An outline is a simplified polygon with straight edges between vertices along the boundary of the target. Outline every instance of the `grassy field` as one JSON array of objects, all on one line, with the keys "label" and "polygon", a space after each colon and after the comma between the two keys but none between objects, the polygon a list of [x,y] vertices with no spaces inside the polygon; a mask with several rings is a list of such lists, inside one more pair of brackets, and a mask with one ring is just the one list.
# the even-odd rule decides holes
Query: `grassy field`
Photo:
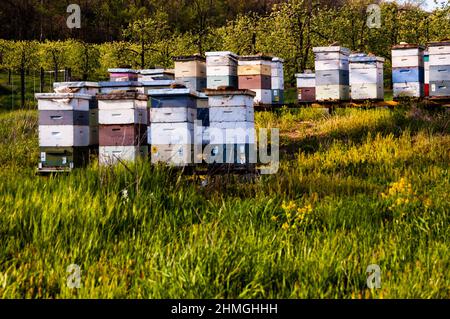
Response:
[{"label": "grassy field", "polygon": [[[278,174],[247,180],[236,177],[215,177],[202,187],[202,180],[182,175],[163,167],[153,167],[146,163],[137,163],[129,168],[101,169],[95,164],[66,176],[38,177],[34,175],[38,157],[36,111],[0,112],[0,297],[5,298],[387,298],[450,298],[449,215],[449,153],[450,147],[449,112],[436,111],[430,112],[412,106],[398,109],[339,110],[332,116],[319,109],[281,110],[277,113],[257,113],[258,126],[281,128],[281,166]],[[366,267],[377,263],[381,269],[381,289],[369,290],[366,285]],[[81,289],[68,289],[66,268],[71,264],[81,265]]]}]

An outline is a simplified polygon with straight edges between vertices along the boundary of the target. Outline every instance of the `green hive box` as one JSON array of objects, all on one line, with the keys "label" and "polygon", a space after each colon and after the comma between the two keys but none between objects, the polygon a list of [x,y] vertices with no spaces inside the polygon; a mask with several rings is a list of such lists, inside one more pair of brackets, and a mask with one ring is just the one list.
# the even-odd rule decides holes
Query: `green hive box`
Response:
[{"label": "green hive box", "polygon": [[90,148],[88,147],[40,147],[40,155],[39,170],[70,170],[74,168],[86,166],[89,162]]}]

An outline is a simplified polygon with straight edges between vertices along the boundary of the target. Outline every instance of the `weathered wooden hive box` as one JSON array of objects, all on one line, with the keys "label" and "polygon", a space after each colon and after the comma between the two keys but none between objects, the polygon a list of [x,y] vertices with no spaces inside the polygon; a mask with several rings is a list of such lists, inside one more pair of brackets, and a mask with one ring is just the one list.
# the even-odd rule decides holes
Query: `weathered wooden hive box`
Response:
[{"label": "weathered wooden hive box", "polygon": [[295,74],[296,78],[296,82],[297,90],[298,101],[302,103],[308,103],[316,101],[315,88],[316,81],[315,78],[315,74],[313,73],[297,73],[299,74]]},{"label": "weathered wooden hive box", "polygon": [[113,82],[117,82],[115,81],[121,82],[126,81],[124,82],[131,81],[137,81],[138,79],[138,71],[134,70],[135,69],[119,68],[111,68],[113,69],[108,69],[108,72],[110,76],[110,81]]},{"label": "weathered wooden hive box", "polygon": [[88,162],[89,156],[90,134],[89,121],[90,103],[92,96],[87,94],[73,93],[42,93],[34,95],[38,101],[39,119],[39,134],[40,160],[38,168],[40,171],[53,170],[64,170],[82,166]]},{"label": "weathered wooden hive box", "polygon": [[107,82],[99,82],[100,88],[100,92],[104,94],[117,93],[119,91],[144,93],[144,88],[141,82],[133,81],[121,81],[113,82],[115,81],[111,81]]},{"label": "weathered wooden hive box", "polygon": [[314,47],[313,51],[315,55],[315,90],[316,100],[321,101],[342,101],[349,100],[350,96],[349,75],[349,61],[350,50],[340,46],[331,46],[327,47]]},{"label": "weathered wooden hive box", "polygon": [[99,111],[99,163],[102,165],[110,165],[122,161],[134,161],[140,157],[145,157],[148,153],[147,128],[148,126],[148,112],[147,108],[148,96],[134,92],[120,92],[122,93],[101,94],[97,95]]},{"label": "weathered wooden hive box", "polygon": [[225,86],[234,88],[238,88],[237,66],[238,64],[238,56],[233,53],[229,51],[218,51],[214,52],[206,52],[206,62],[207,84],[207,88],[212,89],[216,89],[221,86]]},{"label": "weathered wooden hive box", "polygon": [[243,90],[248,89],[253,91],[256,93],[254,101],[257,104],[262,104],[267,105],[272,104],[272,61],[273,57],[261,55],[249,55],[247,56],[240,56],[238,63],[238,73],[239,89]]},{"label": "weathered wooden hive box", "polygon": [[384,100],[384,81],[383,70],[384,58],[373,56],[369,56],[365,54],[354,54],[349,57],[350,75],[351,97],[354,100]]},{"label": "weathered wooden hive box", "polygon": [[284,73],[283,66],[284,60],[277,57],[273,57],[271,64],[271,78],[272,100],[272,104],[284,104]]},{"label": "weathered wooden hive box", "polygon": [[446,97],[450,98],[450,41],[442,41],[440,42],[434,42],[428,44],[429,50],[429,85],[430,83],[429,95],[433,97]]},{"label": "weathered wooden hive box", "polygon": [[256,138],[254,119],[254,110],[253,106],[254,102],[255,92],[248,90],[206,90],[205,92],[209,100],[209,127],[205,130],[203,139],[209,143],[203,151],[204,160],[209,164],[225,164],[244,165],[255,164]]},{"label": "weathered wooden hive box", "polygon": [[424,96],[424,47],[414,44],[401,44],[393,47],[392,50],[392,71],[393,93],[394,98],[409,97],[414,97],[418,98]]},{"label": "weathered wooden hive box", "polygon": [[196,128],[195,122],[197,119],[197,105],[198,93],[192,89],[186,88],[173,88],[169,89],[164,89],[148,91],[150,112],[150,126],[148,132],[148,138],[150,145],[151,161],[154,163],[162,162],[173,166],[188,166],[194,163],[193,156],[194,148],[194,144],[202,145],[201,128]]},{"label": "weathered wooden hive box", "polygon": [[194,55],[190,56],[179,56],[173,58],[175,66],[175,80],[178,82],[195,91],[203,91],[206,87],[207,83],[206,82],[206,58],[202,56],[198,55]]},{"label": "weathered wooden hive box", "polygon": [[140,82],[153,81],[155,81],[174,80],[175,78],[174,71],[169,69],[145,69],[141,70],[138,70],[138,79],[136,79]]}]

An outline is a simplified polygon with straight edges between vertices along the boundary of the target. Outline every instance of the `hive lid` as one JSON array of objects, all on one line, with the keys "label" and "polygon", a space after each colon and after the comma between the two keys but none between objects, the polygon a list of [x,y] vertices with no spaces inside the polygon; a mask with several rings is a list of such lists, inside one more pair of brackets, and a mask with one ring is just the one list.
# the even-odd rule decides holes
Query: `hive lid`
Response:
[{"label": "hive lid", "polygon": [[112,73],[132,73],[136,74],[139,72],[133,69],[123,68],[112,68],[107,70],[109,71],[107,72]]},{"label": "hive lid", "polygon": [[141,70],[138,70],[139,74],[144,75],[158,75],[169,74],[173,74],[175,73],[171,70],[165,69],[145,69]]},{"label": "hive lid", "polygon": [[132,100],[130,99],[137,100],[146,101],[148,100],[148,96],[144,94],[135,92],[123,91],[119,92],[111,93],[100,93],[96,95],[97,100]]},{"label": "hive lid", "polygon": [[429,42],[427,45],[428,47],[445,46],[450,46],[450,40],[442,40],[444,41]]},{"label": "hive lid", "polygon": [[299,73],[295,74],[295,77],[298,78],[315,78],[315,73]]},{"label": "hive lid", "polygon": [[241,56],[240,55],[239,60],[244,61],[256,61],[260,60],[271,61],[274,59],[272,58],[274,57],[265,55],[259,54],[257,55],[251,55]]},{"label": "hive lid", "polygon": [[418,45],[418,44],[400,43],[401,44],[395,45],[392,48],[392,50],[414,49],[425,50],[424,46]]},{"label": "hive lid", "polygon": [[230,87],[220,87],[217,89],[206,89],[204,93],[208,96],[212,96],[231,95],[248,95],[253,97],[257,95],[254,91],[245,89],[234,89]]},{"label": "hive lid", "polygon": [[205,55],[206,57],[211,56],[230,56],[231,58],[238,59],[238,55],[230,51],[214,51],[210,52],[206,52]]},{"label": "hive lid", "polygon": [[53,88],[61,87],[76,88],[98,88],[100,87],[98,83],[99,82],[91,82],[85,81],[82,81],[78,82],[54,82],[53,84]]},{"label": "hive lid", "polygon": [[104,82],[99,82],[99,86],[102,87],[141,87],[142,85],[142,83],[137,81],[102,81]]},{"label": "hive lid", "polygon": [[188,95],[196,97],[198,96],[196,92],[188,88],[167,88],[162,89],[157,89],[149,90],[146,95],[153,96],[173,96],[184,95]]},{"label": "hive lid", "polygon": [[207,59],[203,56],[196,54],[195,55],[181,56],[175,56],[173,57],[173,61],[183,62],[186,61],[198,61],[205,62],[206,60]]},{"label": "hive lid", "polygon": [[170,86],[177,82],[174,80],[154,80],[150,81],[141,81],[142,86],[146,87],[157,86]]},{"label": "hive lid", "polygon": [[385,59],[381,57],[373,56],[368,55],[363,53],[356,53],[358,54],[354,54],[350,55],[349,62],[353,63],[356,62],[366,63],[375,62],[380,62],[384,63],[385,61]]},{"label": "hive lid", "polygon": [[284,59],[277,57],[273,57],[272,60],[272,62],[279,62],[284,63]]},{"label": "hive lid", "polygon": [[326,47],[314,47],[313,50],[314,53],[327,52],[337,52],[341,53],[345,55],[350,55],[351,52],[350,49],[340,46],[330,46]]},{"label": "hive lid", "polygon": [[82,99],[91,100],[93,96],[92,95],[75,93],[35,93],[35,98],[39,100],[40,99]]}]

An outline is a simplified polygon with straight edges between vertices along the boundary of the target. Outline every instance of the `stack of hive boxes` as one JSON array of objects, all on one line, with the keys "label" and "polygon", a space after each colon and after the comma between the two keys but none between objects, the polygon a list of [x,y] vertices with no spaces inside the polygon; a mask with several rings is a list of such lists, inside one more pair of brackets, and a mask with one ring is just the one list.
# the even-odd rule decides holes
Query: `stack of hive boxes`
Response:
[{"label": "stack of hive boxes", "polygon": [[40,158],[39,171],[54,170],[69,170],[73,168],[82,166],[88,162],[89,158],[89,101],[93,98],[89,95],[76,93],[44,93],[35,95],[38,100],[39,120],[39,134]]},{"label": "stack of hive boxes", "polygon": [[295,74],[297,87],[298,101],[301,103],[306,103],[315,102],[316,100],[316,96],[315,94],[316,90],[315,85],[316,83],[315,74],[310,72],[308,73],[303,73]]},{"label": "stack of hive boxes", "polygon": [[383,68],[384,58],[373,56],[368,56],[365,54],[352,54],[349,59],[350,65],[350,75],[351,97],[354,100],[384,100],[384,85]]},{"label": "stack of hive boxes", "polygon": [[271,84],[272,92],[272,104],[284,104],[284,77],[283,66],[284,60],[275,56],[272,60]]},{"label": "stack of hive boxes", "polygon": [[217,52],[206,52],[206,64],[207,84],[207,88],[212,89],[216,89],[221,86],[236,88],[238,87],[237,69],[238,61],[238,56],[231,52],[227,51],[219,51]]},{"label": "stack of hive boxes", "polygon": [[179,83],[183,84],[188,88],[195,91],[202,92],[206,87],[206,59],[199,55],[194,55],[192,56],[179,56],[173,58],[175,65],[175,80]]},{"label": "stack of hive boxes", "polygon": [[73,93],[86,94],[91,96],[91,100],[89,102],[89,116],[90,138],[90,145],[93,150],[97,150],[98,144],[98,102],[95,95],[99,93],[100,87],[97,82],[54,82],[53,87],[55,92],[60,93],[66,92],[67,93]]},{"label": "stack of hive boxes", "polygon": [[272,104],[272,82],[271,78],[272,74],[272,57],[260,55],[254,55],[252,56],[243,56],[239,57],[238,73],[239,89],[244,90],[248,89],[253,91],[256,93],[254,101],[257,104],[261,104],[265,105]]},{"label": "stack of hive boxes", "polygon": [[163,162],[175,166],[187,166],[193,163],[194,144],[199,146],[201,152],[201,129],[195,128],[195,122],[197,118],[197,97],[196,92],[186,88],[173,88],[171,89],[152,90],[148,92],[150,99],[149,103],[150,107],[150,125],[148,133],[148,139],[151,146],[151,159],[152,163]]},{"label": "stack of hive boxes", "polygon": [[446,42],[429,43],[430,64],[430,96],[435,97],[450,97],[450,41],[444,41]]},{"label": "stack of hive boxes", "polygon": [[349,100],[350,96],[349,91],[349,61],[350,50],[346,48],[338,46],[332,46],[328,47],[318,47],[312,48],[315,56],[316,96],[316,100],[320,101]]},{"label": "stack of hive boxes", "polygon": [[206,130],[204,140],[210,144],[204,149],[204,160],[209,164],[221,164],[226,163],[230,164],[247,165],[256,163],[255,157],[256,147],[254,116],[254,110],[253,105],[255,93],[249,90],[206,90],[210,113],[209,117],[210,125]]},{"label": "stack of hive boxes", "polygon": [[424,51],[424,96],[429,96],[429,92],[430,72],[429,57],[429,53],[428,51]]},{"label": "stack of hive boxes", "polygon": [[121,82],[134,81],[138,81],[138,71],[132,69],[120,68],[111,68],[113,69],[108,69],[108,72],[110,76],[110,81],[113,82]]},{"label": "stack of hive boxes", "polygon": [[393,47],[392,50],[392,68],[393,90],[393,94],[394,98],[409,97],[424,97],[424,48],[418,45],[410,44],[401,44]]},{"label": "stack of hive boxes", "polygon": [[147,135],[148,119],[147,106],[148,96],[132,92],[122,92],[124,93],[106,94],[101,94],[97,95],[99,110],[99,163],[102,165],[114,164],[119,161],[134,161],[139,157],[146,157],[148,153]]}]

